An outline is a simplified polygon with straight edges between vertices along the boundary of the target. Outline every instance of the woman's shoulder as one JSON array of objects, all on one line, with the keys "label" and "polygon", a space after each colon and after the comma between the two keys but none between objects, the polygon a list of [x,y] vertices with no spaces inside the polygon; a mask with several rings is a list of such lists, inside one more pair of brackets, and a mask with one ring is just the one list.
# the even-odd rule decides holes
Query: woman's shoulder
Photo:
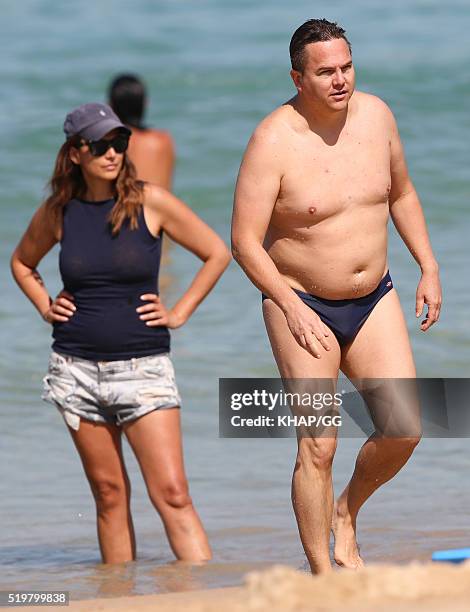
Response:
[{"label": "woman's shoulder", "polygon": [[166,205],[172,197],[171,193],[162,187],[152,183],[147,182],[143,182],[143,206],[148,207],[154,209],[160,209]]},{"label": "woman's shoulder", "polygon": [[51,241],[55,242],[60,241],[61,235],[61,219],[53,208],[50,207],[47,202],[47,201],[40,204],[33,214],[26,233],[34,237],[34,240],[39,240],[42,236],[47,242]]}]

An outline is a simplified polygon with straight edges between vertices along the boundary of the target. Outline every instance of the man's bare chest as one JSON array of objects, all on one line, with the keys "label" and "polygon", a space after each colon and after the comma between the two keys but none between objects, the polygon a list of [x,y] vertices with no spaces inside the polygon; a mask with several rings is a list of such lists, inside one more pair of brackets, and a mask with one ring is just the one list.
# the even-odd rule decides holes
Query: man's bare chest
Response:
[{"label": "man's bare chest", "polygon": [[390,149],[388,141],[383,137],[365,135],[363,138],[352,137],[332,145],[308,146],[304,143],[293,143],[285,157],[280,189],[275,209],[276,215],[306,215],[317,221],[350,208],[360,206],[370,206],[387,201],[391,185],[390,176]]}]

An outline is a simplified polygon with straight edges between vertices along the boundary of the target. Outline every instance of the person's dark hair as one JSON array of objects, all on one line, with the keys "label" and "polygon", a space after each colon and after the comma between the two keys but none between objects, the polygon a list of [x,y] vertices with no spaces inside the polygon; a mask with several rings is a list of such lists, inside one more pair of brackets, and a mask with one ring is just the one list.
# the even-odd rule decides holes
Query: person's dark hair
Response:
[{"label": "person's dark hair", "polygon": [[351,53],[351,45],[345,34],[345,30],[339,26],[336,22],[330,22],[325,19],[310,19],[301,25],[294,33],[291,39],[289,47],[292,69],[303,73],[304,65],[304,47],[310,43],[327,41],[342,38],[347,44]]},{"label": "person's dark hair", "polygon": [[135,75],[131,74],[123,74],[114,78],[109,87],[109,99],[110,105],[123,123],[133,127],[142,127],[142,120],[145,106],[146,92],[145,86],[141,79]]},{"label": "person's dark hair", "polygon": [[[84,197],[86,192],[86,184],[80,166],[73,163],[70,157],[70,148],[78,147],[81,140],[80,136],[73,136],[64,143],[58,153],[53,174],[49,182],[50,194],[45,201],[46,210],[48,210],[54,223],[60,223],[65,205],[72,199],[78,197]],[[110,212],[109,219],[113,235],[118,233],[126,219],[130,222],[130,229],[136,229],[138,225],[138,216],[143,200],[143,182],[137,180],[135,167],[125,153],[124,155],[123,164],[114,186],[116,201]]]}]

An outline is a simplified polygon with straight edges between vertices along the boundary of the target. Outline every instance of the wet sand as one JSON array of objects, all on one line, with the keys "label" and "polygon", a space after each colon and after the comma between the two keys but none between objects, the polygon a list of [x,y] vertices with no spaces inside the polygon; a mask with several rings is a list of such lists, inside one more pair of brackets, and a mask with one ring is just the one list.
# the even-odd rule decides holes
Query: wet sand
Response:
[{"label": "wet sand", "polygon": [[[375,612],[379,609],[383,612],[468,612],[470,596],[470,561],[460,565],[413,563],[405,566],[383,565],[370,566],[358,572],[343,570],[336,571],[327,576],[314,577],[285,566],[275,566],[263,572],[252,572],[246,576],[244,585],[240,587],[155,595],[75,601],[67,607],[54,607],[54,610],[80,612],[104,611],[149,612],[153,610],[164,612],[261,612],[268,610],[275,612],[340,612]],[[23,607],[22,610],[37,610],[37,607]]]}]

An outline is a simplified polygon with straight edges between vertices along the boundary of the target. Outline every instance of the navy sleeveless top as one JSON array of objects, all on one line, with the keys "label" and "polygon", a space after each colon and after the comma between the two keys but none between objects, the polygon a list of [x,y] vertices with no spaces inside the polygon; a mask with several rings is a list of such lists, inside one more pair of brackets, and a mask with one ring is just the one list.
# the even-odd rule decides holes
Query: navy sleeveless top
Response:
[{"label": "navy sleeveless top", "polygon": [[59,266],[64,288],[74,296],[74,303],[77,309],[67,322],[59,322],[54,324],[52,349],[58,352],[95,361],[123,360],[168,352],[170,348],[170,336],[167,326],[148,327],[139,317],[136,308],[147,303],[139,298],[144,293],[158,293],[158,279],[161,251],[161,234],[155,238],[147,228],[142,207],[139,213],[137,229],[131,230],[127,219],[117,235],[112,235],[108,215],[115,203],[114,199],[96,202],[89,202],[76,198],[67,203],[64,209]]}]

